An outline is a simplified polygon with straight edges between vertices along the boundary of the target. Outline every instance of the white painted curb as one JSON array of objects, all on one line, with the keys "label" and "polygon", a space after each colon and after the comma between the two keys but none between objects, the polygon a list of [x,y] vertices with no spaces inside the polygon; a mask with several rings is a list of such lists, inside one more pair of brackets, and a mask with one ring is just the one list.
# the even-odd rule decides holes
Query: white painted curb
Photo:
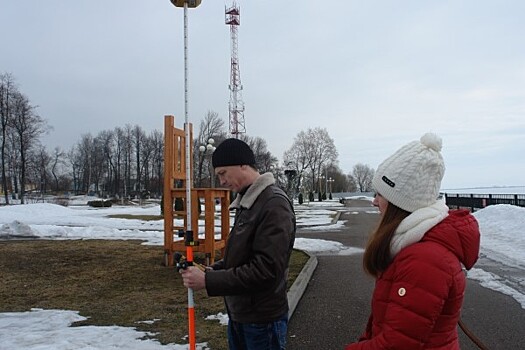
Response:
[{"label": "white painted curb", "polygon": [[307,252],[304,252],[310,257],[291,287],[290,288],[287,294],[289,306],[289,311],[288,316],[289,320],[292,316],[316,268],[318,263],[317,257]]}]

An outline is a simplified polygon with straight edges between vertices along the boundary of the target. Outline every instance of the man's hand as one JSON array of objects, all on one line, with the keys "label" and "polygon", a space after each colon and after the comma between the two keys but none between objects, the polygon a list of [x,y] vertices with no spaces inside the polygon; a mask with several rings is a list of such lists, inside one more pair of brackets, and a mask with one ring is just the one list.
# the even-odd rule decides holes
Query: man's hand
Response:
[{"label": "man's hand", "polygon": [[183,283],[186,288],[190,288],[196,291],[200,290],[205,288],[205,273],[197,267],[193,266],[189,266],[188,268],[180,270],[180,274],[182,275]]}]

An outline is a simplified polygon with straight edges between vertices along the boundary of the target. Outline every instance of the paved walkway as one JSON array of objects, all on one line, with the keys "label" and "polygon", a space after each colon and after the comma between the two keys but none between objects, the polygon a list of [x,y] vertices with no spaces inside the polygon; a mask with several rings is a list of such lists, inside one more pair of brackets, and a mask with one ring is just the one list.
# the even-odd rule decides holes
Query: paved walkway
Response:
[{"label": "paved walkway", "polygon": [[[316,255],[317,265],[305,279],[305,290],[297,304],[289,324],[288,350],[329,350],[343,349],[346,344],[354,341],[364,329],[370,309],[369,305],[374,283],[372,278],[364,274],[362,267],[362,254],[345,256],[324,256]],[[483,342],[490,349],[495,350],[499,349],[503,350],[525,349],[525,312],[515,300],[500,293],[481,287],[477,282],[469,280],[463,310],[463,321]],[[337,232],[299,231],[296,237],[327,239],[341,242],[347,246],[364,247],[369,233],[377,222],[379,215],[374,213],[369,201],[354,200],[347,204],[347,211],[341,214],[340,220],[346,220],[345,229]],[[460,331],[461,350],[474,350],[478,348]]]}]

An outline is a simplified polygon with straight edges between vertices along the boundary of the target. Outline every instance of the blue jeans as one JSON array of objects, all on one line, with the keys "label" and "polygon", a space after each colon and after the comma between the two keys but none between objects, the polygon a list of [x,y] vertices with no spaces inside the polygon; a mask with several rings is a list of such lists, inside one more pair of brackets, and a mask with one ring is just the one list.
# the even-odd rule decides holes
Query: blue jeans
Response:
[{"label": "blue jeans", "polygon": [[230,350],[285,350],[286,341],[288,318],[287,314],[276,321],[268,323],[241,323],[230,320],[228,326],[228,342]]}]

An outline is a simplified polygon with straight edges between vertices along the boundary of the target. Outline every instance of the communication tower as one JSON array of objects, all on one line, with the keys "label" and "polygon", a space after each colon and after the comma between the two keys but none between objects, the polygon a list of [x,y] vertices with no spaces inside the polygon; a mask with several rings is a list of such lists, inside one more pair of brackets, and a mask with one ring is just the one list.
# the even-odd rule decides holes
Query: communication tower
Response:
[{"label": "communication tower", "polygon": [[240,133],[245,133],[244,106],[241,92],[243,88],[241,82],[238,55],[238,27],[240,24],[240,10],[235,1],[233,1],[231,8],[225,8],[225,23],[230,26],[231,42],[231,71],[229,88],[230,92],[229,109],[229,129],[230,133],[233,137],[238,138]]}]

